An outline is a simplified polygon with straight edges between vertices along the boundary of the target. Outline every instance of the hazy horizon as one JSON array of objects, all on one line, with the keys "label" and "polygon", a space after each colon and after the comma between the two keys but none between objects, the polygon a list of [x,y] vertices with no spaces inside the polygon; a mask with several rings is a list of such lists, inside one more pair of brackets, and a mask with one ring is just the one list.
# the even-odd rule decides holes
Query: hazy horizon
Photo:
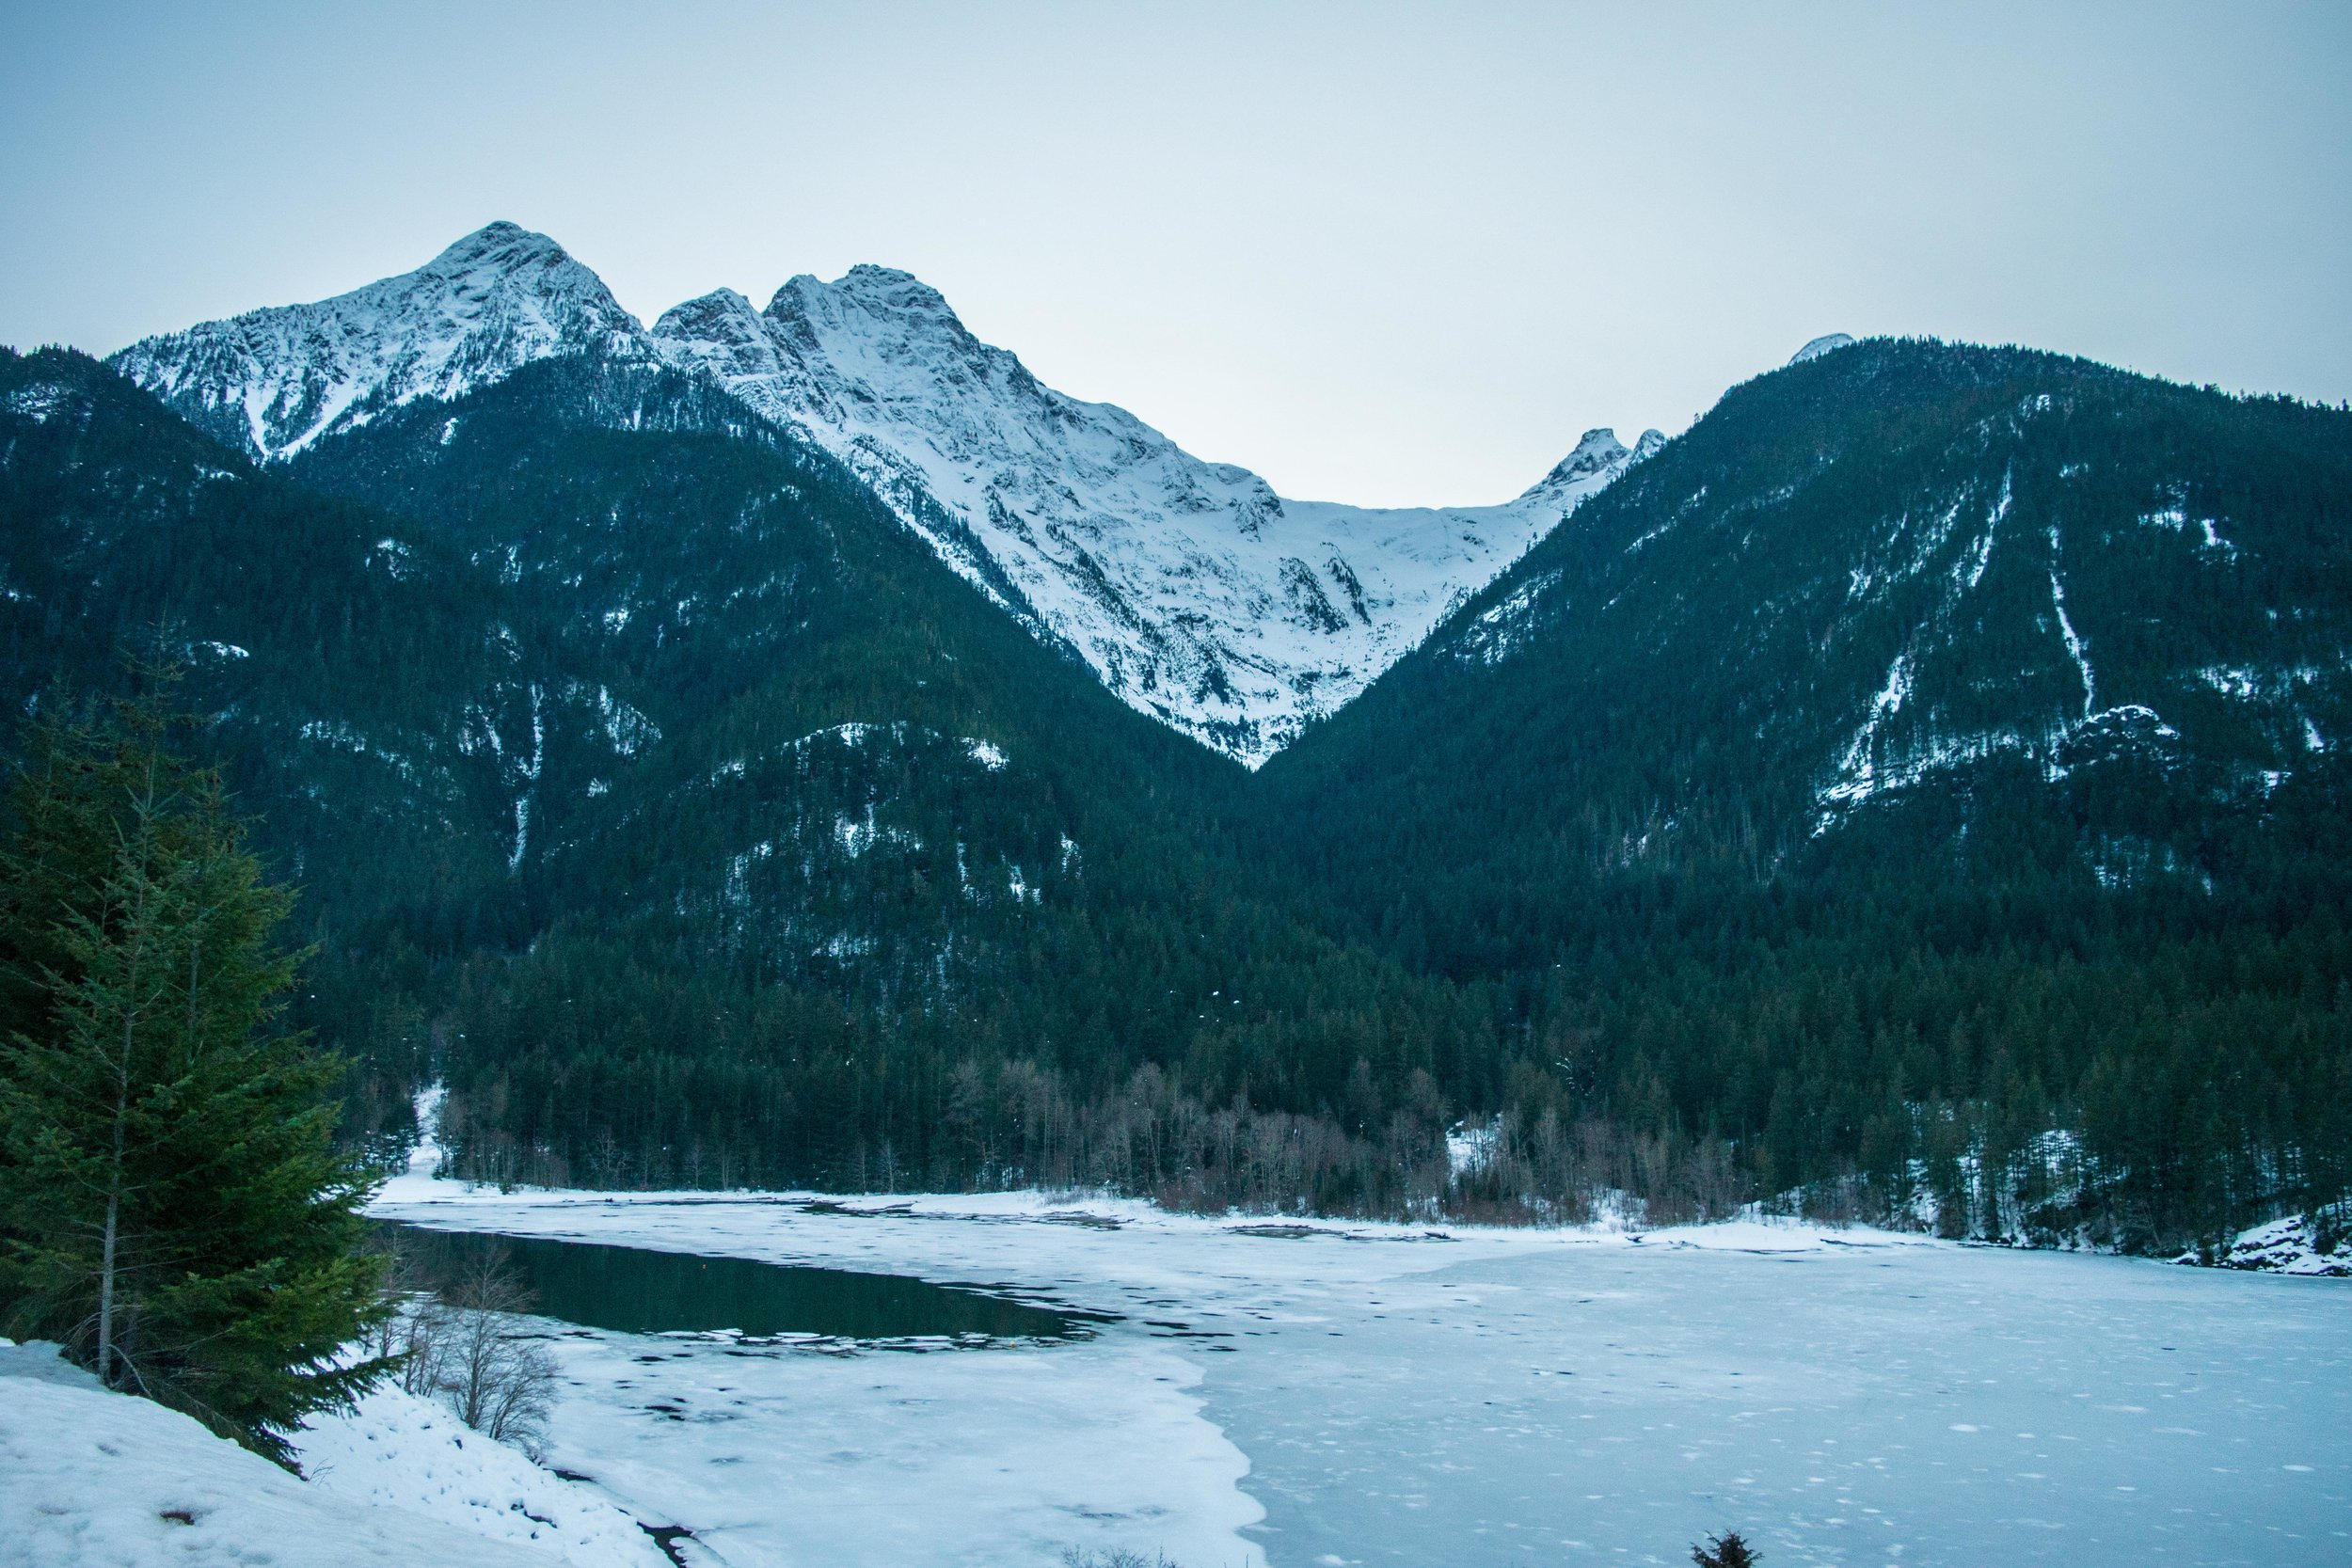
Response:
[{"label": "hazy horizon", "polygon": [[0,342],[64,341],[94,351],[257,307],[317,299],[420,265],[461,234],[501,217],[554,237],[643,319],[722,285],[762,302],[792,274],[834,277],[861,261],[905,268],[939,289],[971,329],[1071,396],[1120,404],[1201,457],[1249,466],[1289,496],[1389,505],[1491,501],[1524,489],[1591,427],[1681,429],[1727,388],[1831,331],[2026,343],[2181,380],[2334,402],[2352,394],[2352,109],[2339,85],[2352,58],[2352,11],[2322,7],[1920,10],[1677,8],[1639,18],[1551,8],[1019,8],[981,13],[910,4],[857,11],[701,8],[657,24],[629,9],[236,8],[217,16],[101,7],[9,18],[0,121],[16,151],[0,182],[13,222],[0,243]]}]

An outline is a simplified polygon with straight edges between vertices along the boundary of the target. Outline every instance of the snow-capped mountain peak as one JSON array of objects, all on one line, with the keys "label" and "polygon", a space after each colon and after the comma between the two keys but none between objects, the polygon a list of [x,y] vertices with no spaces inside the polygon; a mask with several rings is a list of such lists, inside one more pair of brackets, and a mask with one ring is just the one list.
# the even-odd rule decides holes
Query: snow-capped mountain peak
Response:
[{"label": "snow-capped mountain peak", "polygon": [[1387,510],[1284,499],[1249,469],[1200,460],[1121,407],[1072,399],[1040,383],[1013,354],[975,339],[939,293],[904,271],[865,264],[833,282],[795,276],[756,317],[739,294],[711,294],[665,313],[653,331],[665,358],[711,372],[771,420],[800,430],[850,465],[955,569],[1077,652],[1124,701],[1255,767],[1316,717],[1338,708],[1420,640],[1454,603],[1482,586],[1582,500],[1662,439],[1652,432],[1629,451],[1608,430],[1593,430],[1544,481],[1502,506]]},{"label": "snow-capped mountain peak", "polygon": [[859,263],[830,286],[810,275],[797,275],[779,289],[769,309],[781,314],[834,302],[853,301],[873,312],[911,319],[929,318],[947,332],[971,339],[940,293],[906,271],[871,263]]},{"label": "snow-capped mountain peak", "polygon": [[364,423],[377,412],[421,396],[452,398],[544,356],[591,351],[645,352],[649,343],[639,323],[618,305],[598,277],[547,236],[498,221],[466,236],[418,269],[312,304],[267,309],[142,341],[111,356],[113,367],[212,434],[262,459],[290,456],[329,433]]},{"label": "snow-capped mountain peak", "polygon": [[949,564],[1042,636],[1067,643],[1127,703],[1254,767],[1286,745],[1310,720],[1340,707],[1582,501],[1661,441],[1654,431],[1629,450],[1608,429],[1593,429],[1538,484],[1501,505],[1390,510],[1284,499],[1249,469],[1198,459],[1122,407],[1072,399],[1041,384],[1012,353],[977,340],[938,291],[903,270],[861,264],[832,282],[796,275],[761,309],[724,288],[673,308],[646,332],[593,274],[548,237],[499,222],[467,236],[419,269],[316,303],[265,309],[138,342],[112,357],[116,369],[215,436],[263,459],[287,457],[417,398],[453,398],[542,358],[577,354],[644,356],[712,377],[772,423],[800,433],[844,462]]},{"label": "snow-capped mountain peak", "polygon": [[493,287],[499,278],[533,268],[579,267],[554,240],[506,220],[497,220],[457,240],[410,277],[442,278],[479,289]]},{"label": "snow-capped mountain peak", "polygon": [[1531,497],[1573,486],[1597,476],[1612,477],[1630,463],[1646,458],[1662,445],[1666,437],[1655,429],[1645,430],[1629,450],[1617,437],[1613,428],[1602,427],[1585,431],[1574,450],[1524,495]]},{"label": "snow-capped mountain peak", "polygon": [[701,347],[701,367],[727,379],[741,375],[774,373],[784,368],[785,359],[768,335],[764,319],[749,299],[733,289],[723,288],[671,308],[657,322],[653,330],[657,341],[692,341]]}]

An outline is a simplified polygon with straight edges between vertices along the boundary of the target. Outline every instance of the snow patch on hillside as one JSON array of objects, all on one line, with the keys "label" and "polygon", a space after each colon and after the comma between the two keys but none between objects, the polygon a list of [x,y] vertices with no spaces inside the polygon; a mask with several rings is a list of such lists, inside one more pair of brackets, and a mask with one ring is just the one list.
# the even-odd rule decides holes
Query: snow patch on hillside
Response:
[{"label": "snow patch on hillside", "polygon": [[[2100,707],[2090,639],[2074,624],[2061,568],[2062,539],[2055,518],[2044,525],[2049,615],[2040,625],[2055,634],[2082,693],[2079,709],[2069,704],[2042,721],[1994,723],[1957,721],[1940,702],[1914,702],[1921,672],[1946,657],[1972,630],[1977,610],[1963,610],[1982,589],[2015,499],[2012,469],[2006,465],[1980,530],[1950,556],[1937,597],[1902,636],[1882,686],[1870,697],[1816,789],[1813,836],[1820,837],[1855,807],[2007,752],[2032,758],[2048,783],[2065,779],[2085,762],[2132,753],[2161,760],[2170,757],[2182,734],[2144,703]],[[1958,532],[1959,518],[1983,491],[1964,483],[1939,513],[1941,498],[1917,511],[1928,521],[1914,530],[1912,510],[1891,523],[1879,548],[1900,553],[1900,565],[1882,557],[1847,564],[1846,603],[1866,605],[1943,560]],[[2226,695],[2246,698],[2261,689],[2266,678],[2255,671],[2217,664],[2197,672],[2197,680]],[[2120,869],[2102,878],[2118,886],[2126,879]]]},{"label": "snow patch on hillside", "polygon": [[37,424],[44,424],[60,414],[72,414],[78,420],[87,415],[87,398],[76,389],[56,383],[35,382],[20,388],[0,400],[0,411],[24,418]]},{"label": "snow patch on hillside", "polygon": [[2342,1245],[2347,1227],[2352,1225],[2352,1204],[2339,1204],[2328,1216],[2331,1224],[2323,1227],[2313,1215],[2294,1214],[2237,1233],[2227,1248],[2209,1260],[2192,1252],[2174,1260],[2187,1265],[2207,1262],[2225,1268],[2321,1277],[2352,1277],[2352,1248]]},{"label": "snow patch on hillside", "polygon": [[1507,596],[1478,615],[1465,631],[1454,649],[1456,658],[1491,665],[1500,664],[1530,639],[1534,629],[1537,611],[1544,594],[1562,578],[1564,573],[1554,570],[1534,575],[1518,585]]},{"label": "snow patch on hillside", "polygon": [[1788,363],[1793,365],[1806,362],[1840,349],[1852,346],[1857,341],[1851,336],[1843,333],[1831,333],[1810,340],[1792,356]]}]

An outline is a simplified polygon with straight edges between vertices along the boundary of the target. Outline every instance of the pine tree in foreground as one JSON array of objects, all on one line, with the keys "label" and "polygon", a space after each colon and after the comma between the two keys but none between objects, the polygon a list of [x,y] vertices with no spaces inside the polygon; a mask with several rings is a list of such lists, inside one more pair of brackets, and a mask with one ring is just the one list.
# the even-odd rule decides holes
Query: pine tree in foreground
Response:
[{"label": "pine tree in foreground", "polygon": [[332,1144],[338,1062],[278,1024],[299,956],[276,950],[270,936],[291,907],[291,893],[265,882],[213,774],[173,757],[157,710],[137,705],[96,720],[71,714],[36,723],[14,792],[17,831],[0,863],[0,1000],[9,1033],[0,1043],[0,1322],[13,1337],[56,1338],[111,1387],[151,1397],[282,1463],[292,1463],[284,1436],[310,1411],[345,1402],[384,1370],[378,1360],[345,1364],[341,1354],[377,1316],[379,1260],[362,1252],[367,1171]]}]

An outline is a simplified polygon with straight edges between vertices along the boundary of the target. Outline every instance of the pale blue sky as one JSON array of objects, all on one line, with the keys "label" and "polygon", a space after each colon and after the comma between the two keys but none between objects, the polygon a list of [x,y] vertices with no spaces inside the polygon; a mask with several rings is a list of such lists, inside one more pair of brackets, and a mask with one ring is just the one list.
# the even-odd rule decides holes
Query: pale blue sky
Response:
[{"label": "pale blue sky", "polygon": [[1526,485],[1594,424],[1679,429],[1723,390],[1824,331],[1923,333],[2070,350],[2176,378],[2339,401],[2352,388],[2352,5],[1371,6],[63,5],[0,0],[0,342],[68,341],[94,350],[254,306],[319,297],[421,262],[456,235],[501,216],[556,236],[643,317],[723,283],[763,301],[786,277],[872,261],[910,268],[941,289],[973,329],[1070,393],[1121,403],[1205,457],[1250,465],[1286,494],[1373,503],[1495,500]]}]

